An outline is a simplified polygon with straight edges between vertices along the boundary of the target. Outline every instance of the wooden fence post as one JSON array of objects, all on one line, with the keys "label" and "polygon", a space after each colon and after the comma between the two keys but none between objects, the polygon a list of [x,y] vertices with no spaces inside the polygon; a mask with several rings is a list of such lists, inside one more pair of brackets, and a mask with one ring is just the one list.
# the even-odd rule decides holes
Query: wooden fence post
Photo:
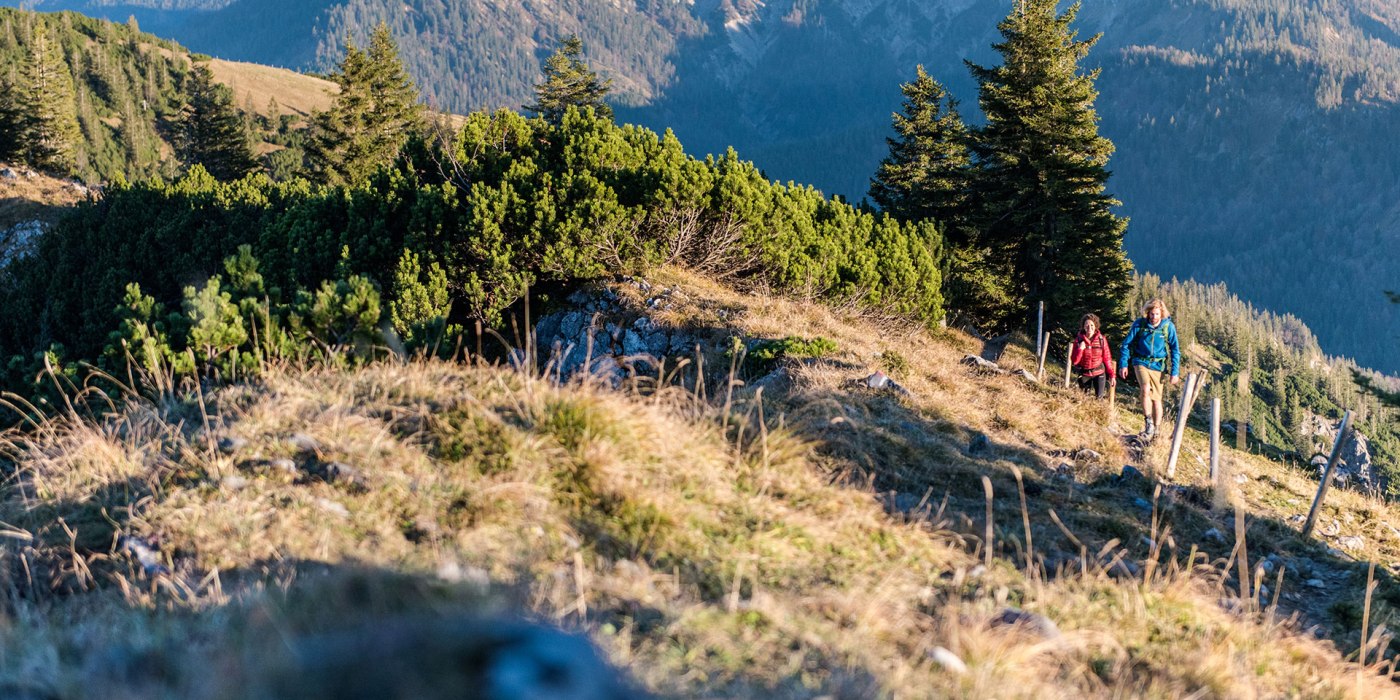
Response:
[{"label": "wooden fence post", "polygon": [[1186,384],[1182,393],[1175,429],[1173,433],[1167,468],[1167,479],[1173,478],[1186,423],[1191,407],[1191,401],[1194,397],[1194,386],[1197,380],[1197,375],[1191,372],[1186,379]]},{"label": "wooden fence post", "polygon": [[1211,413],[1210,444],[1210,454],[1209,469],[1212,488],[1218,488],[1219,472],[1220,421],[1221,401],[1219,397],[1212,398]]},{"label": "wooden fence post", "polygon": [[1072,339],[1066,348],[1066,352],[1063,384],[1064,388],[1069,388],[1071,385],[1071,363],[1073,351],[1073,341]]},{"label": "wooden fence post", "polygon": [[1048,353],[1049,333],[1044,333],[1040,347],[1036,377],[1038,381],[1044,381],[1044,368],[1046,357]]},{"label": "wooden fence post", "polygon": [[1352,411],[1347,410],[1342,418],[1333,447],[1308,517],[1302,529],[1302,535],[1306,538],[1310,536],[1320,512],[1321,505],[1328,491],[1333,473],[1340,456],[1341,449],[1344,443]]}]

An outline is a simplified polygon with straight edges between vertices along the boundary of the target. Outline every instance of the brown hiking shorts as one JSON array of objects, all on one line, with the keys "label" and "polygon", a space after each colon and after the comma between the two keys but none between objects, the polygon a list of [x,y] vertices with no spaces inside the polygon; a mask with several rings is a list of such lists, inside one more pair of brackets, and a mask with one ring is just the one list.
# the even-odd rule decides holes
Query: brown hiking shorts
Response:
[{"label": "brown hiking shorts", "polygon": [[1154,401],[1159,401],[1163,399],[1162,384],[1162,378],[1163,372],[1151,369],[1141,365],[1133,365],[1133,371],[1134,377],[1145,397]]}]

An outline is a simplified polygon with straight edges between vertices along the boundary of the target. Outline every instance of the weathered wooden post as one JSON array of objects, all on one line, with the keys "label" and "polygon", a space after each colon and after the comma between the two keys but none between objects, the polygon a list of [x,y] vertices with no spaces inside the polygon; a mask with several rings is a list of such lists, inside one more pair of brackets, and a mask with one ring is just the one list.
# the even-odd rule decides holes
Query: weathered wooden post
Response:
[{"label": "weathered wooden post", "polygon": [[1186,379],[1186,384],[1181,396],[1181,401],[1173,434],[1171,447],[1168,459],[1167,472],[1167,478],[1171,479],[1174,475],[1175,468],[1186,423],[1191,407],[1191,401],[1194,396],[1194,388],[1197,378],[1196,373],[1190,373]]},{"label": "weathered wooden post", "polygon": [[1219,472],[1220,417],[1221,409],[1221,400],[1218,396],[1212,399],[1211,412],[1210,445],[1209,471],[1212,488],[1218,488]]},{"label": "weathered wooden post", "polygon": [[1326,495],[1346,437],[1351,411],[1347,409],[1340,423],[1334,445],[1323,473],[1322,478],[1308,517],[1303,526],[1302,534],[1305,538],[1310,536],[1320,512],[1321,505]]},{"label": "weathered wooden post", "polygon": [[1074,342],[1072,339],[1066,349],[1063,386],[1068,389],[1071,385],[1071,363],[1074,346]]},{"label": "weathered wooden post", "polygon": [[1047,331],[1041,339],[1036,377],[1038,381],[1044,381],[1044,368],[1046,357],[1048,352],[1049,336],[1050,335]]}]

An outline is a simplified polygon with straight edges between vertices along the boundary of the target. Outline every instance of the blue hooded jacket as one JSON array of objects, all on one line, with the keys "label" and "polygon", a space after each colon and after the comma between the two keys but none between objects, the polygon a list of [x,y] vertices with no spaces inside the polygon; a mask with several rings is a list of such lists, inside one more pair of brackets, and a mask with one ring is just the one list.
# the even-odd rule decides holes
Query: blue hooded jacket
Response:
[{"label": "blue hooded jacket", "polygon": [[1143,366],[1156,371],[1163,371],[1169,356],[1171,361],[1170,376],[1178,376],[1179,370],[1180,351],[1176,329],[1170,318],[1164,319],[1154,328],[1144,317],[1134,321],[1121,346],[1119,358],[1119,369],[1126,369],[1130,364]]}]

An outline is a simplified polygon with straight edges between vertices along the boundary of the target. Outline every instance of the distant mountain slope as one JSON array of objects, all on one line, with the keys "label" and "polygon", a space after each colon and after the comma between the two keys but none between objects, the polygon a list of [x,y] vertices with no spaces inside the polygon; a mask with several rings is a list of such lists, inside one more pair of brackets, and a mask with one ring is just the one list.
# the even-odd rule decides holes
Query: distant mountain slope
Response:
[{"label": "distant mountain slope", "polygon": [[[1315,329],[1325,349],[1395,373],[1400,370],[1400,307],[1387,303],[1383,290],[1400,288],[1399,143],[1392,136],[1400,122],[1400,5],[1376,0],[1089,0],[1080,14],[1081,34],[1104,33],[1089,60],[1103,69],[1099,107],[1103,132],[1118,145],[1111,186],[1130,218],[1128,249],[1141,269],[1210,282],[1221,280],[1259,305],[1299,315]],[[890,115],[899,105],[898,87],[920,62],[964,100],[963,113],[976,119],[976,94],[962,60],[991,63],[995,24],[1012,3],[963,0],[699,0],[686,4],[648,0],[523,0],[514,3],[363,0],[292,3],[251,0],[128,3],[48,0],[39,8],[76,8],[122,21],[134,15],[141,25],[221,57],[323,69],[330,65],[347,35],[361,37],[380,19],[392,26],[429,101],[455,111],[525,103],[542,56],[563,33],[579,32],[591,62],[613,77],[624,107],[618,117],[657,129],[672,128],[691,150],[718,152],[731,144],[777,179],[796,180],[859,199],[884,150]]]}]

